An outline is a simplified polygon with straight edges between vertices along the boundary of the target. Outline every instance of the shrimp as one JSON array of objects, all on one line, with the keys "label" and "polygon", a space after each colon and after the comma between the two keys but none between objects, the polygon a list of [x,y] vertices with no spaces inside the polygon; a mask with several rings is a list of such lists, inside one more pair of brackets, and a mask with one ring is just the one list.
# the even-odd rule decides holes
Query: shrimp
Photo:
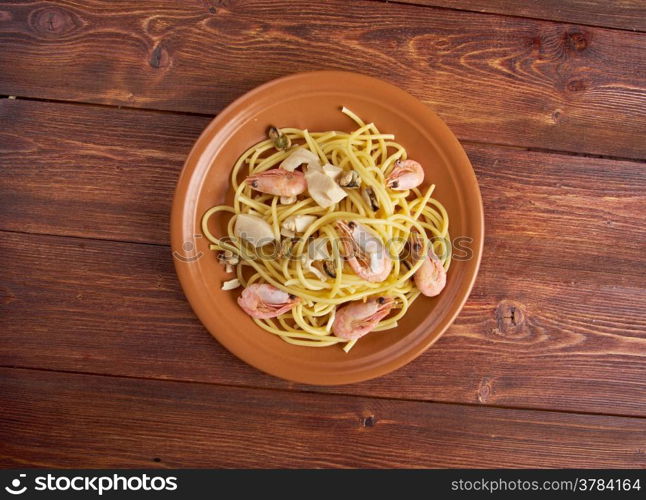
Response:
[{"label": "shrimp", "polygon": [[379,238],[377,237],[364,226],[353,221],[347,222],[339,220],[336,224],[337,229],[341,232],[342,236],[341,241],[346,259],[353,271],[361,278],[369,282],[382,282],[387,278],[392,269],[392,262],[387,250]]},{"label": "shrimp", "polygon": [[301,300],[269,284],[253,284],[245,288],[238,299],[238,303],[243,310],[253,318],[260,319],[267,319],[276,317],[292,309]]},{"label": "shrimp", "polygon": [[387,297],[377,297],[364,302],[360,300],[352,302],[338,309],[336,313],[332,328],[334,335],[340,338],[351,340],[358,339],[373,330],[384,317],[388,315],[395,302],[393,298]]},{"label": "shrimp", "polygon": [[388,188],[401,191],[412,189],[422,184],[424,180],[424,171],[421,165],[416,161],[408,159],[403,161],[399,160],[395,162],[394,168],[385,180]]},{"label": "shrimp", "polygon": [[441,261],[434,252],[431,244],[429,244],[428,252],[426,256],[420,255],[421,245],[421,236],[416,231],[412,237],[413,241],[412,246],[412,255],[414,260],[418,261],[421,257],[424,261],[421,266],[416,272],[414,276],[414,282],[416,286],[423,295],[430,297],[436,296],[442,291],[446,284],[446,272]]},{"label": "shrimp", "polygon": [[290,197],[296,196],[303,193],[307,189],[307,185],[304,174],[298,171],[291,172],[283,169],[276,168],[247,177],[244,181],[254,189],[261,192],[277,196]]}]

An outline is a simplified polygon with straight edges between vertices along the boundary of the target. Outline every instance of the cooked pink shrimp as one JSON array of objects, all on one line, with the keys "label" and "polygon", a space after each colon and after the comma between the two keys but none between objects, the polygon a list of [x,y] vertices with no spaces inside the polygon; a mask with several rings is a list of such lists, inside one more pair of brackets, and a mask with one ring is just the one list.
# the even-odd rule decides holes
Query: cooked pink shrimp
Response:
[{"label": "cooked pink shrimp", "polygon": [[353,221],[347,222],[340,220],[336,222],[336,226],[341,233],[341,242],[343,246],[344,253],[348,263],[355,273],[361,278],[371,282],[381,282],[385,280],[392,270],[392,261],[388,254],[387,250],[379,238],[377,237],[364,226]]},{"label": "cooked pink shrimp", "polygon": [[421,185],[424,179],[424,171],[421,165],[416,161],[408,159],[403,161],[400,160],[396,161],[393,169],[386,179],[386,183],[388,188],[401,191],[411,189]]},{"label": "cooked pink shrimp", "polygon": [[426,256],[419,255],[421,248],[421,236],[416,231],[412,237],[412,252],[413,258],[416,262],[421,258],[425,259],[421,266],[416,272],[414,276],[414,283],[423,295],[430,297],[436,296],[442,291],[446,284],[446,272],[441,261],[435,254],[431,245],[429,244],[428,252]]},{"label": "cooked pink shrimp", "polygon": [[373,330],[384,317],[388,315],[394,304],[394,299],[386,297],[371,298],[365,302],[360,300],[352,302],[338,309],[336,313],[332,328],[334,335],[341,338],[351,340],[358,339]]},{"label": "cooked pink shrimp", "polygon": [[428,256],[425,259],[422,265],[415,274],[414,279],[415,284],[422,294],[429,297],[433,297],[438,295],[442,291],[446,284],[446,272],[440,259],[435,255],[431,249]]},{"label": "cooked pink shrimp", "polygon": [[292,309],[300,300],[300,299],[289,294],[269,284],[252,284],[245,288],[238,299],[238,303],[243,310],[249,315],[254,318],[261,319],[267,319],[276,317]]},{"label": "cooked pink shrimp", "polygon": [[304,174],[298,171],[291,172],[287,170],[277,168],[269,170],[247,177],[244,181],[254,189],[261,192],[278,196],[290,197],[299,195],[307,189],[307,185]]}]

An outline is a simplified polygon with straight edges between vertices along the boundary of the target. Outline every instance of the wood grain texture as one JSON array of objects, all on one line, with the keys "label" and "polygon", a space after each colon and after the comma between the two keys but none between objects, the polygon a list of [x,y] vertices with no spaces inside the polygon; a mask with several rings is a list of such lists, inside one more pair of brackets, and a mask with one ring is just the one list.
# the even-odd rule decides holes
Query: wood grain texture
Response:
[{"label": "wood grain texture", "polygon": [[174,1],[120,2],[117,9],[114,2],[94,0],[21,3],[0,2],[0,94],[26,96],[205,113],[215,113],[238,96],[261,83],[294,72],[319,69],[340,69],[362,72],[385,79],[411,92],[438,112],[462,139],[636,158],[644,158],[646,150],[641,132],[646,128],[644,34],[395,3],[332,0],[328,2],[249,0],[212,3]]},{"label": "wood grain texture", "polygon": [[608,467],[637,468],[646,466],[646,420],[640,419],[481,408],[439,404],[221,387],[196,384],[0,369],[0,415],[2,419],[0,464],[5,467],[308,467]]},{"label": "wood grain texture", "polygon": [[[640,222],[645,206],[646,171],[640,163],[529,152],[510,148],[467,145],[485,200],[487,236],[482,269],[470,300],[454,326],[431,350],[406,368],[374,381],[333,390],[366,395],[635,415],[646,415],[643,397],[646,381],[646,279],[641,272],[646,241],[646,230]],[[270,387],[312,389],[283,382],[261,374],[233,358],[210,337],[194,317],[175,279],[169,247],[2,233],[0,259],[11,264],[3,275],[0,326],[4,333],[0,362],[6,365]],[[0,105],[4,138],[0,160],[0,229],[165,244],[170,201],[183,158],[206,119],[141,111],[5,100]]]},{"label": "wood grain texture", "polygon": [[[646,159],[646,83],[645,35],[625,30],[644,30],[644,4],[636,1],[548,0],[544,2],[436,0],[306,2],[302,0],[135,1],[73,0],[0,1],[0,94],[77,101],[77,105],[0,99],[0,388],[0,467],[646,467],[646,418],[646,389],[646,277],[643,272],[646,247],[646,171],[643,163],[526,151],[547,149]],[[437,111],[463,140],[497,143],[501,146],[465,145],[480,182],[485,205],[487,234],[482,268],[475,289],[457,321],[435,346],[413,363],[385,377],[353,386],[326,388],[297,385],[262,374],[233,357],[208,335],[192,312],[177,283],[168,242],[168,219],[175,182],[190,147],[212,115],[240,94],[271,78],[311,69],[343,69],[370,73],[408,90]],[[202,116],[78,104],[82,102],[197,113]],[[511,17],[517,15],[580,23],[586,26]]]},{"label": "wood grain texture", "polygon": [[3,331],[0,365],[4,365],[265,387],[275,387],[392,397],[634,415],[646,415],[643,397],[645,387],[644,284],[599,284],[584,274],[573,288],[569,282],[573,274],[560,269],[519,271],[524,265],[508,265],[511,275],[523,277],[512,280],[497,271],[497,264],[505,265],[504,259],[486,259],[474,293],[455,324],[425,355],[393,374],[360,384],[329,389],[300,386],[266,376],[234,358],[210,337],[192,313],[176,281],[169,253],[166,247],[2,233],[0,258],[12,264],[1,280],[0,327]]},{"label": "wood grain texture", "polygon": [[[175,185],[185,159],[192,145],[209,121],[206,117],[18,100],[0,99],[0,204],[0,229],[152,243],[167,244],[170,208]],[[465,144],[481,182],[487,209],[489,235],[492,227],[516,241],[530,238],[533,245],[551,246],[550,236],[558,235],[574,246],[561,249],[558,259],[567,258],[566,268],[575,263],[586,265],[598,251],[597,238],[606,234],[622,244],[615,246],[613,256],[632,251],[632,260],[638,259],[645,235],[639,216],[646,209],[642,186],[646,183],[646,173],[641,163],[528,152],[518,149]],[[513,217],[513,224],[494,212],[506,207],[514,208],[504,217]],[[585,259],[577,258],[581,248],[586,248]],[[600,271],[608,268],[597,266]]]},{"label": "wood grain texture", "polygon": [[533,18],[614,28],[638,31],[646,31],[646,4],[641,0],[621,0],[617,1],[599,0],[462,0],[395,0],[399,2],[419,5],[451,8],[478,12],[482,12]]},{"label": "wood grain texture", "polygon": [[0,180],[0,218],[5,229],[144,242],[167,243],[172,198],[179,173],[193,143],[209,122],[208,118],[165,113],[141,112],[130,110],[0,99],[0,166],[3,174]]}]

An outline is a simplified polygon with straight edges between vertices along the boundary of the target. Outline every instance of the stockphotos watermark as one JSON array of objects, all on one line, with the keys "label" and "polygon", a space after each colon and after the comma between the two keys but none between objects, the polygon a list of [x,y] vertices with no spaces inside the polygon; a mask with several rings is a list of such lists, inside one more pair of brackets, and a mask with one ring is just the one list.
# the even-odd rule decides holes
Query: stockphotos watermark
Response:
[{"label": "stockphotos watermark", "polygon": [[[225,236],[219,239],[222,244],[238,248],[243,259],[258,261],[272,261],[284,258],[295,261],[304,261],[313,257],[312,253],[317,251],[314,246],[306,245],[301,237],[282,238],[278,245],[274,238],[262,238],[257,241],[255,246],[241,243],[246,239],[244,232],[240,238]],[[351,240],[344,236],[331,239],[326,236],[315,238],[311,236],[306,240],[310,243],[315,240],[323,240],[332,250],[332,255],[342,255],[346,260],[356,255],[356,252],[364,252],[373,253],[378,256],[385,254],[392,259],[407,261],[414,250],[406,239],[392,238],[381,244],[377,244],[373,237],[363,234],[356,240]],[[472,246],[474,241],[472,237],[462,236],[452,238],[435,236],[429,239],[432,244],[438,243],[439,253],[435,247],[434,253],[442,259],[449,255],[456,261],[468,261],[472,259],[474,254]],[[174,249],[173,254],[174,258],[183,263],[191,263],[197,261],[206,254],[197,249],[197,240],[203,237],[198,234],[192,235],[196,241],[185,241],[180,249]]]},{"label": "stockphotos watermark", "polygon": [[37,475],[30,477],[25,473],[21,473],[15,478],[11,480],[9,485],[3,489],[11,495],[18,496],[28,492],[77,492],[94,493],[100,496],[107,492],[134,492],[141,491],[150,492],[175,491],[178,487],[178,481],[176,476],[153,476],[143,473],[143,474],[127,476],[119,474],[87,475],[59,475],[50,473]]}]

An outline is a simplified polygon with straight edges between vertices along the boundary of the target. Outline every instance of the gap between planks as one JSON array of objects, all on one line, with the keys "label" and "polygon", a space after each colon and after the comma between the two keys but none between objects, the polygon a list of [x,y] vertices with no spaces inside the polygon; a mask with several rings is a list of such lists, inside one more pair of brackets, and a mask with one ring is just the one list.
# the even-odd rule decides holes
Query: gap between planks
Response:
[{"label": "gap between planks", "polygon": [[400,5],[405,6],[409,6],[415,8],[428,8],[459,12],[467,12],[476,13],[481,15],[494,16],[498,16],[517,19],[526,19],[538,21],[550,22],[597,28],[615,31],[623,31],[631,33],[644,33],[645,31],[638,29],[634,29],[611,26],[574,21],[557,20],[553,18],[545,17],[528,16],[508,13],[493,12],[457,7],[450,7],[443,5],[436,5],[420,3],[413,1],[391,0],[368,0],[370,1]]},{"label": "gap between planks", "polygon": [[483,408],[516,411],[542,412],[566,415],[595,416],[626,418],[637,420],[646,420],[646,416],[615,413],[610,413],[579,411],[569,411],[556,409],[488,404],[484,403],[480,404],[463,402],[409,398],[399,398],[383,396],[371,396],[349,393],[329,393],[321,391],[275,387],[264,387],[242,384],[228,384],[195,380],[153,377],[141,377],[129,375],[122,375],[99,373],[88,371],[65,370],[13,365],[0,365],[0,369],[8,369],[22,371],[42,372],[121,379],[146,381],[169,382],[187,384],[195,384],[234,389],[278,392],[286,394],[299,393],[317,395],[324,397],[336,397],[370,399],[397,402],[410,402],[428,404],[447,405],[460,407]]},{"label": "gap between planks", "polygon": [[150,108],[143,108],[134,106],[118,105],[71,100],[59,99],[43,98],[20,95],[0,95],[0,99],[4,98],[9,99],[47,103],[90,107],[106,109],[121,109],[133,111],[138,111],[149,112],[155,114],[161,114],[180,115],[202,117],[211,118],[215,118],[216,115],[212,114],[187,111],[170,110]]},{"label": "gap between planks", "polygon": [[8,233],[21,235],[44,236],[58,238],[68,238],[76,240],[87,241],[110,242],[114,243],[129,244],[143,245],[157,247],[168,248],[170,253],[171,248],[169,243],[161,243],[146,241],[138,241],[108,238],[104,238],[88,236],[66,235],[55,233],[28,231],[23,231],[11,229],[0,229],[0,234],[4,233]]}]

